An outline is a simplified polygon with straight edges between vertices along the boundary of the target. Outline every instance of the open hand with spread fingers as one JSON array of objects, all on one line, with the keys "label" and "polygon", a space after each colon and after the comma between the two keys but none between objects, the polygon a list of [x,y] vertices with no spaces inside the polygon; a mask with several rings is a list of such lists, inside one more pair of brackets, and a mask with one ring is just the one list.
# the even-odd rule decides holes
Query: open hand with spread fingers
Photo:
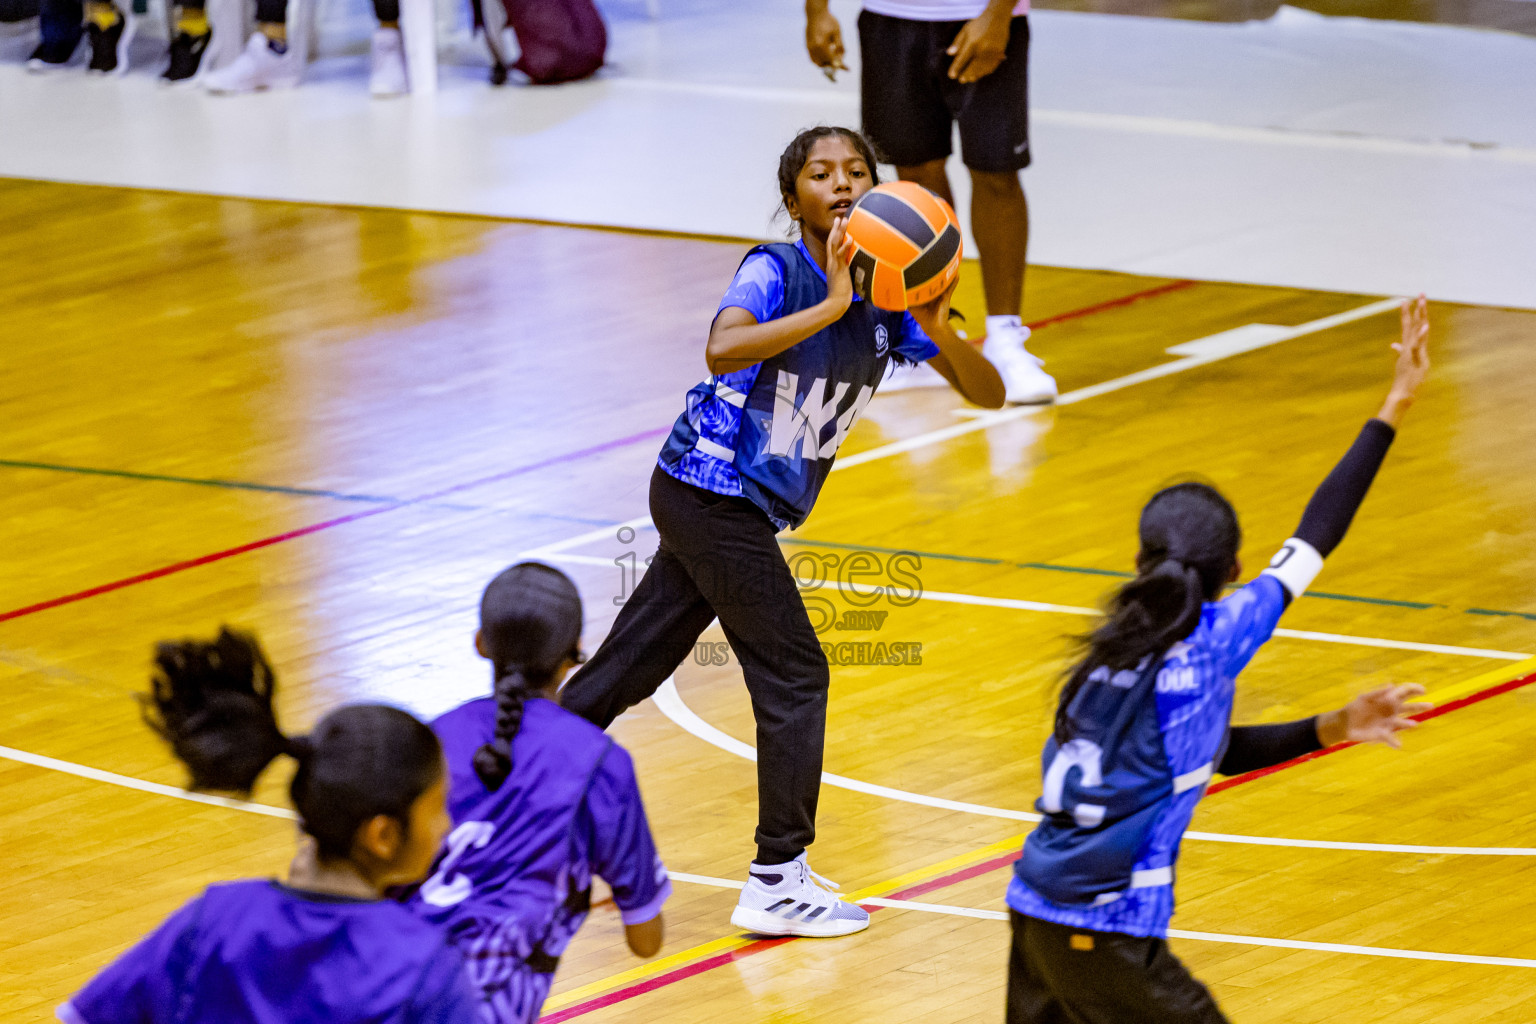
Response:
[{"label": "open hand with spread fingers", "polygon": [[1399,684],[1379,687],[1357,696],[1342,709],[1317,716],[1317,731],[1320,742],[1327,746],[1346,741],[1361,743],[1379,743],[1401,750],[1399,732],[1419,726],[1410,716],[1431,709],[1433,704],[1412,701],[1426,692],[1420,684]]}]

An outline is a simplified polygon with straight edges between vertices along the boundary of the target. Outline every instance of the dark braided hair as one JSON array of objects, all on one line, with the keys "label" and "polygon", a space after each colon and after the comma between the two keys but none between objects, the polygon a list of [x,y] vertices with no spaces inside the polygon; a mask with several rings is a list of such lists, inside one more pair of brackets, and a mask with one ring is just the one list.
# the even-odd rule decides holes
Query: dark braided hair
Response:
[{"label": "dark braided hair", "polygon": [[879,183],[877,154],[870,140],[860,132],[844,127],[820,125],[800,132],[781,154],[778,170],[778,183],[783,203],[780,210],[787,213],[787,200],[795,196],[798,177],[816,143],[825,138],[839,137],[848,141],[865,161],[870,172],[872,185]]},{"label": "dark braided hair", "polygon": [[480,615],[480,633],[485,655],[492,661],[497,714],[494,738],[476,751],[472,765],[487,789],[495,790],[504,782],[513,767],[511,745],[520,728],[526,699],[548,685],[568,659],[580,662],[579,642],[583,621],[579,591],[563,572],[541,563],[523,562],[508,568],[492,580],[483,594]]},{"label": "dark braided hair", "polygon": [[431,729],[404,711],[379,705],[351,705],[334,711],[319,722],[310,736],[288,737],[279,728],[272,705],[276,682],[272,669],[254,636],[224,628],[213,642],[189,640],[157,644],[150,694],[140,697],[144,721],[168,743],[190,773],[189,788],[249,794],[262,772],[282,753],[299,762],[289,793],[305,832],[314,837],[322,859],[348,859],[358,828],[380,813],[395,819],[408,831],[410,806],[443,775],[441,746]]},{"label": "dark braided hair", "polygon": [[1139,522],[1140,550],[1137,561],[1138,576],[1123,586],[1112,600],[1106,619],[1086,638],[1087,654],[1072,670],[1061,693],[1055,719],[1055,736],[1061,744],[1070,740],[1073,730],[1069,707],[1090,674],[1103,665],[1115,671],[1137,668],[1148,655],[1160,654],[1192,633],[1199,623],[1204,602],[1215,598],[1228,580],[1241,544],[1241,530],[1233,507],[1215,488],[1202,483],[1186,482],[1159,490],[1143,509]]}]

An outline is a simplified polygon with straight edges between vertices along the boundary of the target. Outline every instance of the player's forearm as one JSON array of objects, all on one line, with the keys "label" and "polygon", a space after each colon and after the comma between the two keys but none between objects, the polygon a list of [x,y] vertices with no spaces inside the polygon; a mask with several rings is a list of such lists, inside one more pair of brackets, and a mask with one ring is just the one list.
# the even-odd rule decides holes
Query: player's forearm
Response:
[{"label": "player's forearm", "polygon": [[828,0],[806,0],[805,5],[805,11],[808,18],[828,12]]},{"label": "player's forearm", "polygon": [[1317,489],[1309,503],[1294,536],[1309,543],[1321,557],[1327,557],[1343,538],[1356,512],[1363,501],[1395,437],[1394,429],[1384,419],[1369,420],[1349,450]]},{"label": "player's forearm", "polygon": [[1018,0],[989,0],[982,16],[989,18],[1010,18]]},{"label": "player's forearm", "polygon": [[1005,402],[1005,386],[996,368],[967,342],[959,338],[947,324],[931,325],[934,329],[930,330],[925,325],[925,331],[940,349],[956,376],[952,382],[963,397],[974,404],[989,409],[1001,409]]},{"label": "player's forearm", "polygon": [[767,322],[727,325],[718,324],[712,329],[706,350],[707,366],[712,374],[728,373],[744,369],[785,351],[835,322],[842,314],[829,303],[825,301],[814,306]]},{"label": "player's forearm", "polygon": [[1227,748],[1217,769],[1218,774],[1231,776],[1280,764],[1337,742],[1344,737],[1333,738],[1334,724],[1330,716],[1341,714],[1334,712],[1291,722],[1254,726],[1235,726],[1231,728]]}]

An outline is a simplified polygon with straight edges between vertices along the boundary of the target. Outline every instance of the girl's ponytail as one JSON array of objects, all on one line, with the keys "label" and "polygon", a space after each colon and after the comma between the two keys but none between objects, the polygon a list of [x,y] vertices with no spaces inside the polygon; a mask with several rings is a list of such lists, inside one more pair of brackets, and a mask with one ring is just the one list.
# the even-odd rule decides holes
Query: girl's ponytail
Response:
[{"label": "girl's ponytail", "polygon": [[145,723],[169,743],[175,756],[189,769],[191,789],[249,793],[261,773],[278,755],[290,752],[299,741],[288,740],[279,730],[272,705],[275,681],[271,667],[254,637],[224,628],[215,640],[167,642],[157,645],[150,695],[140,697]]},{"label": "girl's ponytail", "polygon": [[565,573],[541,563],[525,562],[509,567],[492,580],[482,596],[480,614],[480,644],[494,666],[497,713],[493,739],[476,750],[472,765],[486,789],[495,790],[505,782],[513,766],[512,743],[521,727],[525,702],[556,679],[568,661],[582,661],[578,645],[583,622],[579,592]]},{"label": "girl's ponytail", "polygon": [[214,641],[183,641],[158,644],[150,695],[141,698],[146,723],[167,741],[191,774],[189,788],[249,794],[259,776],[277,755],[289,755],[299,763],[288,790],[304,830],[315,839],[322,859],[348,859],[359,826],[375,815],[389,815],[408,829],[411,805],[442,776],[441,745],[429,727],[402,710],[378,705],[350,705],[334,711],[317,723],[311,736],[288,737],[279,730],[272,705],[276,677],[254,637],[224,628]]},{"label": "girl's ponytail", "polygon": [[497,705],[497,713],[494,738],[476,751],[473,760],[474,770],[489,791],[498,789],[512,770],[511,743],[521,727],[525,700],[534,693],[534,688],[530,687],[521,667],[515,667],[503,673],[498,669],[494,695]]},{"label": "girl's ponytail", "polygon": [[1218,491],[1202,483],[1183,483],[1157,492],[1142,512],[1139,529],[1141,544],[1137,577],[1123,586],[1113,598],[1105,621],[1086,638],[1087,654],[1073,669],[1061,693],[1055,717],[1055,737],[1064,744],[1074,733],[1069,707],[1092,673],[1103,666],[1115,672],[1139,667],[1148,656],[1160,656],[1174,644],[1190,635],[1199,624],[1204,602],[1216,598],[1233,568],[1242,537],[1234,509]]}]

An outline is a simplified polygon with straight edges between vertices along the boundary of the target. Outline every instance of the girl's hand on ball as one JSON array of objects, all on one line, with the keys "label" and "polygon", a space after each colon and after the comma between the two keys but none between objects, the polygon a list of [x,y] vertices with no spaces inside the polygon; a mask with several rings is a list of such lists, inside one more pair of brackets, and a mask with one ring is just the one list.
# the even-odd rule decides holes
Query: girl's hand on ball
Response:
[{"label": "girl's hand on ball", "polygon": [[911,308],[910,312],[913,317],[930,337],[939,329],[948,325],[951,299],[958,282],[958,275],[941,294],[923,305]]},{"label": "girl's hand on ball", "polygon": [[849,308],[854,296],[850,270],[850,265],[856,246],[846,235],[847,217],[840,216],[835,219],[827,239],[825,271],[828,285],[827,301],[839,316]]}]

